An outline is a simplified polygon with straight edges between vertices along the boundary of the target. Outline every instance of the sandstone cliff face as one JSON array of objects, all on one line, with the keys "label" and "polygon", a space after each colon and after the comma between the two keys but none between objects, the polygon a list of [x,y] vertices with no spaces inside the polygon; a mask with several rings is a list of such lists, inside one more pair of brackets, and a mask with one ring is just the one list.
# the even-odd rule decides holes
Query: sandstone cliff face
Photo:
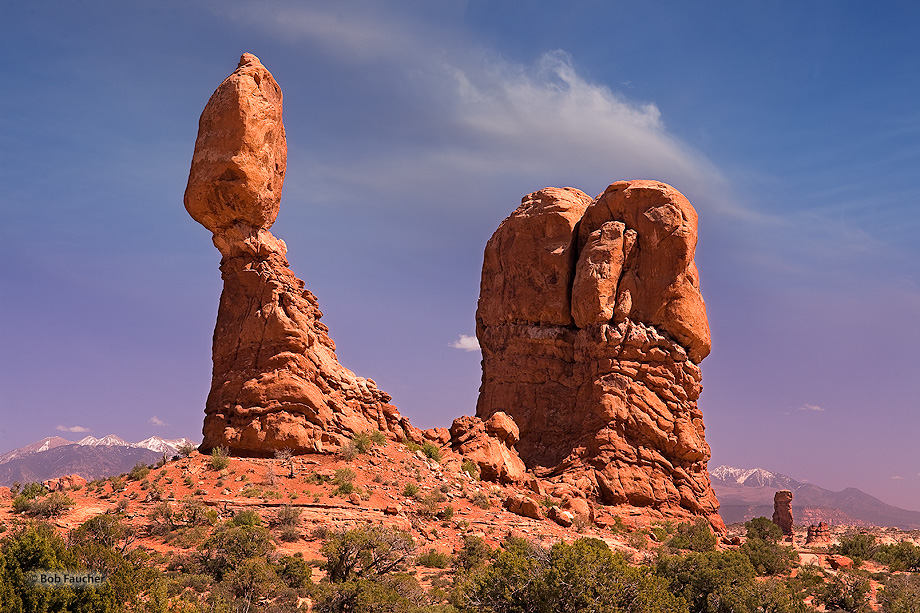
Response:
[{"label": "sandstone cliff face", "polygon": [[220,267],[224,283],[213,341],[213,377],[205,411],[202,452],[220,446],[237,455],[269,456],[282,449],[300,452],[336,450],[356,432],[378,428],[396,438],[422,439],[420,434],[389,402],[391,397],[377,388],[373,380],[361,378],[339,364],[315,297],[288,268],[285,243],[268,232],[278,213],[286,163],[286,146],[282,115],[282,93],[276,81],[253,54],[244,54],[236,71],[218,87],[202,113],[184,204],[190,215],[213,233],[213,242],[223,255]]},{"label": "sandstone cliff face", "polygon": [[483,375],[476,415],[485,421],[499,411],[511,416],[521,432],[516,448],[527,467],[543,477],[568,483],[610,505],[641,507],[652,517],[671,518],[706,516],[718,531],[724,529],[706,468],[710,453],[697,400],[702,388],[698,364],[710,351],[710,335],[694,259],[698,217],[689,202],[672,187],[653,181],[616,182],[595,200],[572,188],[548,188],[524,197],[521,206],[499,226],[485,248],[480,300],[477,312],[477,332],[483,355]]}]

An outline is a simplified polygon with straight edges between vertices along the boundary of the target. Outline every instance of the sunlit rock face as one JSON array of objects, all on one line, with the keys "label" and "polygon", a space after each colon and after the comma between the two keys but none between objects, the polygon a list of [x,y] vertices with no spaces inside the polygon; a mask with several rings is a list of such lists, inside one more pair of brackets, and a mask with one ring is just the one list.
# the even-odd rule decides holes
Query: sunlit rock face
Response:
[{"label": "sunlit rock face", "polygon": [[222,255],[220,267],[224,284],[213,341],[213,377],[205,411],[203,452],[221,446],[238,455],[270,456],[285,448],[297,453],[335,451],[356,432],[381,429],[391,437],[421,440],[421,435],[389,402],[391,397],[377,388],[373,380],[359,377],[339,364],[314,294],[288,268],[285,243],[268,232],[278,213],[286,165],[286,145],[282,114],[282,91],[273,77],[253,54],[243,54],[238,67],[214,92],[202,113],[184,203],[189,214],[213,233],[213,242]]},{"label": "sunlit rock face", "polygon": [[685,197],[669,185],[652,181],[617,181],[595,199],[574,188],[547,188],[525,196],[520,207],[502,222],[486,246],[477,316],[477,332],[483,355],[483,375],[476,415],[485,421],[498,412],[508,414],[520,428],[516,448],[527,467],[542,476],[569,484],[609,505],[640,508],[652,518],[706,517],[716,530],[724,530],[706,467],[710,454],[697,401],[702,387],[698,364],[710,352],[710,334],[694,256],[697,239],[697,214]]}]

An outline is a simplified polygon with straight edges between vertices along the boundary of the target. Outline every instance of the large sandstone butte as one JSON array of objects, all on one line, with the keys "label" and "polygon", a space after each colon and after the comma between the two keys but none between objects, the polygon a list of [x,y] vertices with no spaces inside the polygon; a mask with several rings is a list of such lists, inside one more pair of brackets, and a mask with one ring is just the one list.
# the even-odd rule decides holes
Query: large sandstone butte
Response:
[{"label": "large sandstone butte", "polygon": [[220,267],[224,284],[213,340],[213,377],[205,411],[202,452],[223,446],[236,455],[269,456],[285,448],[297,453],[336,450],[356,432],[381,429],[392,436],[420,440],[420,433],[389,404],[390,396],[377,388],[373,380],[361,378],[339,364],[315,297],[288,268],[285,243],[268,232],[277,217],[286,165],[286,143],[282,115],[282,93],[275,79],[253,54],[243,54],[238,67],[214,92],[201,115],[184,205],[191,216],[213,233],[213,242],[222,255]]},{"label": "large sandstone butte", "polygon": [[724,528],[706,468],[710,453],[697,400],[701,391],[700,361],[710,352],[710,335],[694,257],[697,238],[697,214],[685,197],[672,187],[655,181],[614,182],[595,200],[574,188],[547,188],[524,197],[521,206],[503,221],[486,245],[477,315],[477,332],[483,355],[483,374],[476,416],[485,421],[499,411],[511,417],[520,429],[516,449],[527,467],[540,477],[572,485],[608,505],[637,508],[653,519],[706,517],[720,533]]}]

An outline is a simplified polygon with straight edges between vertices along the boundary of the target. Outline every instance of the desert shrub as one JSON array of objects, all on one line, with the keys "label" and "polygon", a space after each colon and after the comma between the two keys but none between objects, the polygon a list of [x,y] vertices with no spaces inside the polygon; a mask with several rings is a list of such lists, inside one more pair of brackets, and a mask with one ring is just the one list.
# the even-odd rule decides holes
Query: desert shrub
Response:
[{"label": "desert shrub", "polygon": [[457,552],[454,558],[454,566],[457,571],[467,571],[480,566],[492,559],[496,555],[496,551],[491,548],[482,538],[473,536],[465,536],[461,547]]},{"label": "desert shrub", "polygon": [[134,531],[132,527],[124,522],[120,515],[112,514],[100,514],[89,519],[78,527],[70,531],[67,539],[72,546],[80,546],[89,543],[96,543],[107,548],[124,552],[134,540]]},{"label": "desert shrub", "polygon": [[419,486],[415,483],[411,482],[407,482],[404,486],[401,492],[403,496],[408,497],[415,497],[419,492]]},{"label": "desert shrub", "polygon": [[223,447],[216,447],[211,450],[210,466],[213,470],[218,471],[226,469],[229,465],[229,452],[227,448]]},{"label": "desert shrub", "polygon": [[385,574],[400,569],[414,552],[414,541],[409,533],[392,527],[376,526],[365,526],[358,528],[332,533],[320,549],[321,553],[326,559],[325,568],[328,579],[334,583],[341,583],[353,579]]},{"label": "desert shrub", "polygon": [[241,510],[234,515],[229,521],[228,523],[233,526],[260,526],[263,524],[261,516],[256,511],[250,510]]},{"label": "desert shrub", "polygon": [[275,459],[279,460],[288,467],[288,478],[294,478],[295,476],[293,459],[295,457],[292,449],[287,448],[276,451],[274,454]]},{"label": "desert shrub", "polygon": [[452,505],[447,505],[441,509],[436,513],[436,517],[440,520],[444,521],[448,521],[454,518],[455,510]]},{"label": "desert shrub", "polygon": [[422,449],[422,446],[408,439],[404,438],[399,441],[403,444],[410,453],[414,453]]},{"label": "desert shrub", "polygon": [[344,461],[350,462],[356,459],[360,453],[355,445],[354,441],[349,441],[338,450],[338,454]]},{"label": "desert shrub", "polygon": [[127,476],[128,480],[139,481],[146,478],[149,474],[151,470],[150,466],[144,463],[138,462],[132,469]]},{"label": "desert shrub", "polygon": [[686,604],[668,591],[668,583],[643,567],[630,567],[620,555],[614,554],[604,542],[597,539],[582,538],[570,545],[560,541],[548,550],[520,539],[509,540],[494,562],[471,572],[460,573],[452,599],[455,606],[460,612],[485,611],[550,613],[557,611],[601,612],[614,611],[655,611],[661,613],[686,613]]},{"label": "desert shrub", "polygon": [[318,613],[382,613],[386,612],[411,613],[422,613],[435,610],[424,607],[429,600],[415,577],[401,572],[368,579],[362,578],[339,583],[324,583],[317,586],[314,609]]},{"label": "desert shrub", "polygon": [[783,536],[782,529],[766,517],[761,516],[745,522],[746,534],[747,539],[756,538],[769,542],[778,542]]},{"label": "desert shrub", "polygon": [[33,482],[27,484],[18,491],[19,495],[23,496],[27,499],[32,499],[46,494],[50,491],[46,487],[39,483]]},{"label": "desert shrub", "polygon": [[51,525],[36,523],[24,527],[3,540],[0,550],[0,610],[13,612],[18,611],[64,612],[71,611],[89,611],[107,613],[121,610],[121,604],[117,598],[112,582],[108,581],[101,586],[90,587],[77,590],[71,587],[48,588],[33,584],[30,579],[31,572],[37,570],[59,570],[78,571],[87,570],[77,555]]},{"label": "desert shrub", "polygon": [[671,591],[684,599],[693,613],[727,613],[731,612],[744,613],[756,610],[751,603],[755,582],[755,571],[747,556],[737,551],[709,551],[691,553],[681,556],[660,556],[657,565],[657,574],[669,582]]},{"label": "desert shrub", "polygon": [[416,560],[417,564],[429,568],[446,568],[450,561],[450,555],[446,553],[440,552],[432,548],[427,551],[417,556]]},{"label": "desert shrub", "polygon": [[744,523],[747,530],[747,541],[741,546],[740,551],[748,557],[758,575],[773,575],[782,574],[788,571],[798,559],[798,555],[792,547],[785,547],[778,544],[783,535],[782,530],[770,520],[764,517],[759,517]]},{"label": "desert shrub", "polygon": [[347,481],[338,485],[336,489],[331,494],[341,496],[346,496],[350,494],[355,491],[355,487],[353,483],[349,481]]},{"label": "desert shrub", "polygon": [[708,523],[704,518],[698,518],[693,524],[686,522],[679,523],[674,534],[665,544],[672,549],[680,549],[701,552],[712,551],[716,549],[717,540]]},{"label": "desert shrub", "polygon": [[872,558],[878,549],[875,536],[870,534],[856,533],[852,533],[843,536],[838,544],[832,547],[834,553],[846,556],[852,559],[855,565],[859,565],[864,561]]},{"label": "desert shrub", "polygon": [[424,455],[430,459],[436,462],[441,462],[441,452],[439,448],[433,443],[429,441],[425,441],[422,446],[421,449]]},{"label": "desert shrub", "polygon": [[351,469],[346,467],[342,468],[336,469],[334,473],[333,482],[341,486],[344,483],[351,483],[356,477],[356,473]]},{"label": "desert shrub", "polygon": [[656,522],[649,528],[650,534],[658,543],[665,543],[675,531],[675,526],[673,522]]},{"label": "desert shrub", "polygon": [[814,598],[814,603],[824,606],[828,612],[840,609],[849,613],[863,613],[871,610],[867,596],[870,586],[869,580],[855,573],[839,573],[828,581],[819,589]]},{"label": "desert shrub", "polygon": [[[815,611],[806,605],[802,598],[798,595],[784,582],[776,578],[769,578],[762,581],[755,581],[748,608],[751,613],[809,613]],[[736,613],[743,613],[740,609]]]},{"label": "desert shrub", "polygon": [[268,529],[261,525],[261,518],[253,511],[242,511],[229,521],[217,527],[208,539],[199,547],[202,566],[211,575],[220,580],[232,569],[238,568],[247,558],[263,557],[275,550]]},{"label": "desert shrub", "polygon": [[474,480],[479,480],[480,476],[480,472],[477,464],[469,459],[464,459],[461,464],[461,471],[466,473],[470,475]]},{"label": "desert shrub", "polygon": [[888,544],[880,546],[874,554],[873,559],[878,562],[887,565],[891,571],[895,572],[899,571],[920,572],[920,547],[917,546],[907,541],[903,541],[896,544]]},{"label": "desert shrub", "polygon": [[367,453],[374,445],[369,432],[366,431],[357,433],[352,437],[351,442],[355,449],[360,454]]},{"label": "desert shrub", "polygon": [[740,552],[747,556],[759,576],[783,574],[790,570],[793,565],[798,559],[798,555],[794,548],[782,546],[776,543],[756,538],[749,537],[741,547]]},{"label": "desert shrub", "polygon": [[446,500],[446,496],[441,491],[436,489],[429,492],[423,495],[417,495],[417,497],[419,504],[417,511],[420,515],[427,517],[433,517],[438,513],[440,504]]},{"label": "desert shrub", "polygon": [[488,495],[480,491],[473,495],[473,497],[469,500],[478,507],[482,509],[489,509],[491,506],[491,502]]},{"label": "desert shrub", "polygon": [[276,513],[276,524],[283,526],[298,526],[300,522],[302,511],[301,509],[287,505],[280,508]]},{"label": "desert shrub", "polygon": [[302,554],[298,553],[292,556],[282,556],[278,561],[276,565],[276,573],[281,580],[289,587],[296,588],[304,588],[312,585],[312,567],[304,559]]},{"label": "desert shrub", "polygon": [[49,490],[39,483],[30,483],[23,487],[19,487],[17,482],[11,490],[15,496],[12,506],[13,512],[19,514],[29,514],[33,501],[48,494]]},{"label": "desert shrub", "polygon": [[825,572],[818,566],[814,564],[809,564],[800,566],[795,576],[787,579],[786,583],[792,590],[802,598],[815,595],[820,588],[824,585],[825,577]]},{"label": "desert shrub", "polygon": [[177,452],[179,456],[184,458],[189,456],[196,451],[196,446],[190,443],[184,443],[178,447]]},{"label": "desert shrub", "polygon": [[187,526],[212,526],[216,524],[218,520],[218,514],[216,510],[208,508],[203,502],[188,497],[183,500],[179,510],[178,521]]},{"label": "desert shrub", "polygon": [[53,492],[47,495],[29,501],[27,507],[24,511],[27,515],[46,519],[60,516],[70,510],[75,504],[72,499],[62,492]]},{"label": "desert shrub", "polygon": [[261,496],[262,492],[260,488],[254,486],[250,486],[243,489],[240,493],[245,497],[257,497]]},{"label": "desert shrub", "polygon": [[878,595],[878,601],[882,608],[883,613],[920,613],[920,576],[912,575],[896,575],[891,578]]},{"label": "desert shrub", "polygon": [[294,542],[300,539],[301,533],[299,529],[295,526],[282,526],[278,531],[278,540],[285,542]]},{"label": "desert shrub", "polygon": [[632,532],[628,533],[626,541],[629,546],[639,551],[642,551],[648,548],[649,542],[648,533],[642,530]]}]

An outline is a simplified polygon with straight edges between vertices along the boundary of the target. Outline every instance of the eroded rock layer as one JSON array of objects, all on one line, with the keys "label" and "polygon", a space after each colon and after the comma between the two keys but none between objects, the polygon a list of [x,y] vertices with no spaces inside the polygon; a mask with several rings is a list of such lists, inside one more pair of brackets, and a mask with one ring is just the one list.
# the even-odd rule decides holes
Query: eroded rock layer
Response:
[{"label": "eroded rock layer", "polygon": [[215,91],[202,114],[184,202],[189,214],[213,233],[213,242],[222,254],[220,267],[224,284],[213,341],[213,377],[205,411],[203,451],[222,446],[239,455],[270,456],[283,449],[301,452],[336,450],[356,432],[381,429],[393,438],[421,439],[421,435],[389,402],[391,397],[377,388],[373,380],[361,378],[339,364],[315,297],[288,268],[285,244],[267,231],[277,217],[286,165],[286,146],[282,116],[282,95],[279,85],[253,54],[243,54],[238,68]]},{"label": "eroded rock layer", "polygon": [[524,197],[521,206],[499,226],[485,248],[480,300],[477,312],[477,332],[483,355],[483,375],[476,415],[485,421],[498,411],[508,414],[520,428],[516,448],[527,467],[539,475],[575,484],[606,504],[645,508],[651,516],[679,518],[704,515],[720,531],[724,528],[706,467],[710,454],[697,401],[702,387],[698,364],[710,351],[709,329],[693,257],[697,238],[697,215],[690,203],[672,187],[653,181],[616,182],[595,200],[573,188],[547,188]]}]

